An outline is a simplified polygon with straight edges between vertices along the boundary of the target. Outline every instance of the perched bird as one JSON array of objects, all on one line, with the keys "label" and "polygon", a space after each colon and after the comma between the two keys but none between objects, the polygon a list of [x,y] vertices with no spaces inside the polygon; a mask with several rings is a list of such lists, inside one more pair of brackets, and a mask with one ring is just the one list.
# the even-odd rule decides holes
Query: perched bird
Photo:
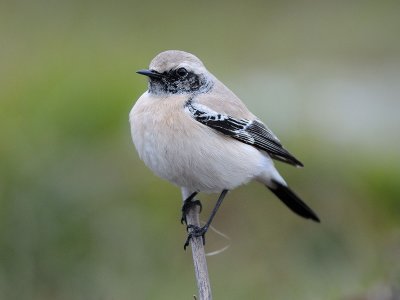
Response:
[{"label": "perched bird", "polygon": [[319,222],[319,218],[288,186],[274,166],[273,159],[299,167],[304,165],[285,149],[278,138],[264,123],[251,113],[236,95],[206,69],[200,59],[190,53],[174,50],[159,53],[151,62],[148,70],[141,70],[136,73],[149,77],[148,89],[137,101],[131,111],[129,117],[133,142],[141,159],[154,173],[180,187],[185,200],[182,210],[184,221],[186,213],[191,206],[199,204],[194,198],[198,192],[221,193],[213,212],[207,223],[202,228],[193,226],[185,245],[185,249],[192,237],[204,236],[216,212],[227,192],[252,180],[262,183],[278,197],[287,207],[300,216]]}]

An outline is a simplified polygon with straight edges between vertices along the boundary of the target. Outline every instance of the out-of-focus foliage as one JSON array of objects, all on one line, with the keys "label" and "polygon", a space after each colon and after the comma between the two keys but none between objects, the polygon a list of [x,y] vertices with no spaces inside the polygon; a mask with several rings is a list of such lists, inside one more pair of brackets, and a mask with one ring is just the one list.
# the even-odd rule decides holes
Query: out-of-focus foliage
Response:
[{"label": "out-of-focus foliage", "polygon": [[[395,291],[400,281],[400,100],[400,1],[266,1],[234,3],[230,1],[165,2],[143,1],[4,1],[0,5],[0,299],[189,299],[196,290],[190,252],[184,252],[185,229],[180,223],[180,194],[177,188],[155,177],[140,161],[131,143],[127,115],[134,102],[146,88],[145,79],[135,74],[136,69],[144,68],[159,51],[179,48],[197,54],[210,70],[236,92],[281,139],[285,146],[306,164],[301,170],[277,164],[291,186],[317,211],[322,221],[320,225],[305,221],[292,214],[263,186],[251,184],[231,192],[214,222],[215,227],[232,238],[229,242],[212,232],[207,235],[207,251],[217,250],[230,242],[230,249],[209,259],[209,268],[215,299],[366,299],[376,291]],[[215,195],[202,195],[205,220],[214,202]]]}]

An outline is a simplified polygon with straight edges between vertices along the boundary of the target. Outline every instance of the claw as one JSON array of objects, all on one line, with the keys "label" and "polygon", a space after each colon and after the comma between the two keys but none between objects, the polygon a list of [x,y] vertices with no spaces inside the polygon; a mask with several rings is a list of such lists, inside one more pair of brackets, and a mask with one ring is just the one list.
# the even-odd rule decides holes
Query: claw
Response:
[{"label": "claw", "polygon": [[195,237],[202,237],[203,245],[205,245],[205,235],[208,229],[208,226],[199,227],[195,225],[188,225],[187,227],[187,231],[188,229],[192,229],[192,230],[188,235],[184,245],[184,249],[185,251],[188,245],[189,247],[190,240]]},{"label": "claw", "polygon": [[[194,225],[187,225],[187,226],[187,230],[190,229],[192,230],[188,234],[187,238],[184,245],[184,251],[187,247],[189,245],[190,241],[193,237],[202,237],[203,245],[205,244],[205,235],[216,213],[228,191],[228,190],[224,189],[221,193],[209,218],[205,225],[203,227],[199,227]],[[194,205],[199,205],[201,210],[201,204],[199,200],[193,200],[197,193],[198,192],[194,192],[185,200],[182,209],[182,218],[181,222],[185,221],[187,224],[186,220],[186,216],[190,208]]]},{"label": "claw", "polygon": [[182,210],[181,224],[186,223],[187,225],[187,221],[186,217],[190,209],[194,206],[199,206],[200,208],[200,213],[202,210],[202,205],[200,201],[201,200],[191,200],[189,201],[185,201],[183,205],[181,210]]}]

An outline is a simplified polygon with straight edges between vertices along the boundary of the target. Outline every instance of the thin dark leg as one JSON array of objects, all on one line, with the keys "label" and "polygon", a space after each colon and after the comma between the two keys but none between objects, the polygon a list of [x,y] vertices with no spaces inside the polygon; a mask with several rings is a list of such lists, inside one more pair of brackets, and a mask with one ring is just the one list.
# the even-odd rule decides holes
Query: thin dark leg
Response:
[{"label": "thin dark leg", "polygon": [[181,223],[185,222],[187,225],[186,216],[191,208],[196,205],[198,205],[200,208],[200,213],[202,209],[202,205],[200,201],[198,200],[193,200],[194,198],[198,193],[199,192],[194,192],[186,199],[185,199],[181,210],[182,212]]},{"label": "thin dark leg", "polygon": [[223,201],[228,191],[229,190],[223,190],[219,197],[215,206],[205,226],[203,227],[206,227],[207,230],[210,225],[217,212]]},{"label": "thin dark leg", "polygon": [[207,222],[206,223],[203,227],[199,227],[194,225],[188,225],[188,228],[191,228],[192,230],[188,235],[188,236],[184,245],[184,249],[186,250],[186,248],[189,244],[191,238],[195,237],[199,237],[201,236],[203,240],[203,244],[205,244],[205,234],[210,226],[212,221],[215,216],[225,197],[228,191],[229,190],[223,190],[219,197],[213,210]]}]

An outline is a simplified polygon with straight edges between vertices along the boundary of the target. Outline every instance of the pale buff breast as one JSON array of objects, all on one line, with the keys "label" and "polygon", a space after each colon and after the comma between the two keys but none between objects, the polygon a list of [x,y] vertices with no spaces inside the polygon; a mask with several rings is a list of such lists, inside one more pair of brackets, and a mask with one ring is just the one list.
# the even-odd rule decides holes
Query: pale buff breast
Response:
[{"label": "pale buff breast", "polygon": [[265,167],[269,158],[253,147],[242,143],[219,133],[196,121],[184,111],[184,105],[188,95],[176,95],[167,98],[155,97],[146,93],[137,101],[130,114],[131,130],[133,140],[140,157],[151,170],[159,176],[170,181],[176,185],[198,191],[211,192],[218,192],[224,189],[232,189],[258,176]]}]

